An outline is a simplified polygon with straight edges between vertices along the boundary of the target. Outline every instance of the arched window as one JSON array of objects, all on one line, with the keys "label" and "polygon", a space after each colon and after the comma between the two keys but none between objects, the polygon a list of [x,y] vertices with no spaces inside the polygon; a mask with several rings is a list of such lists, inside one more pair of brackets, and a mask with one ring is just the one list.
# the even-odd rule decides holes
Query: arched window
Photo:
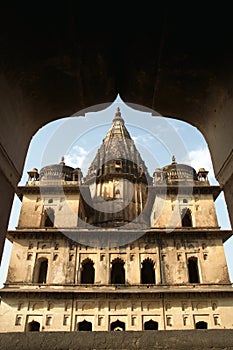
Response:
[{"label": "arched window", "polygon": [[158,330],[158,322],[151,320],[150,320],[144,323],[144,330]]},{"label": "arched window", "polygon": [[144,284],[155,284],[155,274],[154,263],[151,259],[147,258],[142,262],[141,275],[141,283]]},{"label": "arched window", "polygon": [[184,208],[182,211],[181,215],[182,221],[182,227],[192,227],[192,217],[191,210],[188,208]]},{"label": "arched window", "polygon": [[196,257],[190,257],[188,260],[188,269],[189,279],[189,283],[198,283],[200,282],[199,278],[198,265],[198,261]]},{"label": "arched window", "polygon": [[116,321],[111,323],[110,328],[111,331],[125,331],[125,323],[118,320]]},{"label": "arched window", "polygon": [[55,217],[54,209],[50,208],[49,208],[44,211],[44,226],[47,227],[54,227],[54,223]]},{"label": "arched window", "polygon": [[81,283],[84,284],[92,284],[94,283],[95,275],[94,263],[93,262],[91,259],[86,259],[82,262],[81,275]]},{"label": "arched window", "polygon": [[207,322],[203,321],[200,321],[196,323],[195,326],[196,329],[207,329],[208,327],[208,326]]},{"label": "arched window", "polygon": [[78,323],[78,331],[92,331],[92,323],[85,320],[83,321]]},{"label": "arched window", "polygon": [[37,262],[35,267],[34,282],[37,283],[46,283],[47,277],[48,263],[48,259],[46,258],[39,258]]},{"label": "arched window", "polygon": [[121,259],[119,258],[115,258],[112,263],[111,276],[111,284],[125,284],[125,276],[124,261]]},{"label": "arched window", "polygon": [[29,323],[28,326],[28,330],[29,332],[38,331],[40,330],[40,323],[35,321],[33,321]]}]

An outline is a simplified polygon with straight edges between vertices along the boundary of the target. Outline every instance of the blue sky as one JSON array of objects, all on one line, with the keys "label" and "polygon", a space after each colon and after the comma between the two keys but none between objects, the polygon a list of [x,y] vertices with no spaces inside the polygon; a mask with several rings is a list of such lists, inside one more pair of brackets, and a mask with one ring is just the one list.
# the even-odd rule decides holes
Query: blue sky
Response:
[{"label": "blue sky", "polygon": [[[163,117],[154,111],[155,116],[151,115],[150,111],[142,111],[143,107],[139,106],[140,111],[136,109],[138,106],[129,107],[119,97],[106,108],[106,105],[102,106],[103,110],[98,112],[86,112],[85,116],[78,117],[74,115],[69,118],[61,119],[55,121],[41,128],[34,136],[31,141],[25,162],[23,175],[19,185],[24,185],[28,179],[27,171],[34,167],[40,169],[45,165],[59,163],[63,155],[67,165],[81,168],[85,177],[87,169],[102,141],[110,127],[117,107],[120,107],[121,112],[127,128],[137,147],[152,177],[154,169],[171,163],[172,156],[175,155],[177,162],[189,164],[197,170],[202,167],[209,171],[209,180],[212,185],[219,185],[215,178],[210,155],[206,141],[198,129],[184,122]],[[215,202],[220,229],[231,229],[223,192]],[[0,270],[0,288],[5,281],[11,248],[11,244],[7,241],[5,247],[2,264]],[[233,244],[233,238],[230,238],[224,245],[231,281],[233,281],[233,256],[232,252]],[[9,224],[9,229],[14,229],[17,225],[19,215],[20,205],[19,199],[15,196]],[[101,110],[100,105],[96,109]]]}]

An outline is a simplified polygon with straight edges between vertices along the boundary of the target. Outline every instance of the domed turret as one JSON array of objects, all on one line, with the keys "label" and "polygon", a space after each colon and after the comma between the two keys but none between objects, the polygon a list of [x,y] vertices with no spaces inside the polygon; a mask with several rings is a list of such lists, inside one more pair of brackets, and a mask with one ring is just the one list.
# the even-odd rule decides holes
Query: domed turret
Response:
[{"label": "domed turret", "polygon": [[172,163],[169,165],[163,167],[163,173],[165,173],[165,178],[167,182],[180,181],[198,181],[197,174],[194,168],[188,165],[184,164],[180,164],[175,161],[175,157],[173,155],[172,159]]},{"label": "domed turret", "polygon": [[206,170],[204,169],[206,168],[200,168],[197,174],[198,180],[201,181],[208,181],[208,173],[210,173]]},{"label": "domed turret", "polygon": [[28,181],[34,181],[39,179],[39,175],[38,170],[37,168],[33,168],[27,172],[28,176]]},{"label": "domed turret", "polygon": [[154,174],[154,183],[165,182],[169,183],[173,182],[187,181],[189,182],[194,181],[198,181],[198,177],[195,169],[189,165],[176,163],[175,156],[174,157],[173,155],[171,164],[164,166],[165,167],[155,169]]},{"label": "domed turret", "polygon": [[54,164],[43,167],[40,172],[40,181],[51,180],[60,180],[71,181],[73,180],[73,176],[74,168],[69,166],[66,166],[64,161],[64,157],[62,157],[61,162],[58,164]]}]

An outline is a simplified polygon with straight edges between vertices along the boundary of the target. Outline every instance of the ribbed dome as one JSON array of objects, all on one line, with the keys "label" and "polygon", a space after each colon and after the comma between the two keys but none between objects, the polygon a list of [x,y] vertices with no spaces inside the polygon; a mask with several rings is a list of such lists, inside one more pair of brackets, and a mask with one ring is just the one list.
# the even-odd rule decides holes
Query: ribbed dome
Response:
[{"label": "ribbed dome", "polygon": [[166,180],[169,182],[170,181],[178,181],[182,180],[191,181],[198,181],[198,179],[196,171],[193,167],[189,166],[190,165],[176,163],[175,158],[173,155],[172,162],[172,163],[163,167],[162,170]]},{"label": "ribbed dome", "polygon": [[62,161],[58,164],[54,164],[43,167],[40,172],[40,179],[41,181],[46,180],[59,180],[72,181],[74,168],[69,166],[66,166],[62,157]]}]

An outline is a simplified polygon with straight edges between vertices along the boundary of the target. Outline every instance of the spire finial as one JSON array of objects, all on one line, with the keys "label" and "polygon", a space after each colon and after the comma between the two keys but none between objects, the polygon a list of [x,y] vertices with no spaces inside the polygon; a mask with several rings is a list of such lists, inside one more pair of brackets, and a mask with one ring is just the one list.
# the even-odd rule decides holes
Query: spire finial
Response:
[{"label": "spire finial", "polygon": [[119,106],[118,105],[115,116],[120,117],[121,117],[121,114]]},{"label": "spire finial", "polygon": [[119,107],[117,107],[116,112],[114,117],[113,122],[118,121],[119,121],[124,124],[124,121],[121,115],[121,112]]},{"label": "spire finial", "polygon": [[172,157],[172,164],[176,164],[176,160],[174,154]]},{"label": "spire finial", "polygon": [[61,159],[60,164],[64,165],[65,164],[64,160],[64,156],[62,156]]}]

